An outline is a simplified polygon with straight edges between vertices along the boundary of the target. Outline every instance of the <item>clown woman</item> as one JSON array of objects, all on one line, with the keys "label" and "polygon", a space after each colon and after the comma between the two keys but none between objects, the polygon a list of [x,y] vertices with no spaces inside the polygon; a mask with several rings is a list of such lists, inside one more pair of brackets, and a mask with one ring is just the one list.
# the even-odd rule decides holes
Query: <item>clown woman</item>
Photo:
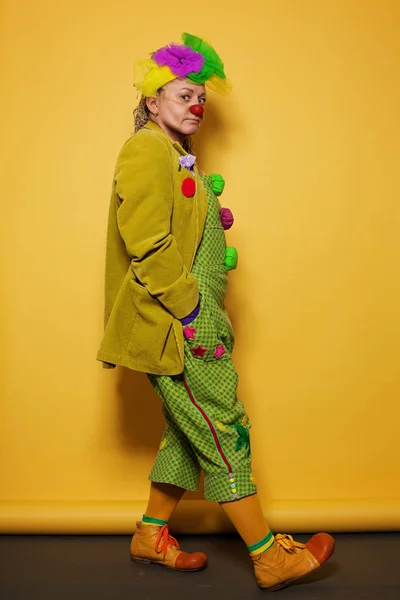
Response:
[{"label": "clown woman", "polygon": [[[256,579],[260,588],[276,589],[315,570],[329,558],[334,548],[334,539],[326,533],[316,534],[305,544],[294,541],[290,535],[273,534],[264,519],[252,470],[249,418],[242,402],[237,396],[238,377],[232,359],[234,332],[224,304],[229,272],[237,266],[237,249],[226,245],[225,233],[234,223],[232,212],[219,204],[225,181],[219,174],[206,175],[199,169],[190,139],[202,126],[209,91],[227,95],[231,89],[222,60],[211,45],[199,37],[184,32],[181,44],[172,43],[157,50],[151,57],[136,64],[134,84],[142,95],[135,113],[134,134],[124,143],[117,159],[113,180],[108,223],[105,286],[105,331],[97,357],[107,369],[118,365],[146,373],[161,401],[166,425],[149,479],[151,483],[147,508],[133,535],[130,550],[133,561],[154,562],[174,570],[195,571],[206,567],[207,557],[203,552],[185,553],[169,532],[168,521],[185,490],[198,490],[200,475],[204,471],[204,497],[218,504],[231,520],[247,547],[253,562]],[[142,407],[137,397],[137,411]]]}]

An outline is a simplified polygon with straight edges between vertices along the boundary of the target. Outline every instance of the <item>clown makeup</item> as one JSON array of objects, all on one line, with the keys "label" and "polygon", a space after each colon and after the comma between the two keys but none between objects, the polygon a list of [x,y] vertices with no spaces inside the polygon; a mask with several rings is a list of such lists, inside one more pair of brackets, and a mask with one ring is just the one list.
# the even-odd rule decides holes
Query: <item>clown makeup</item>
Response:
[{"label": "clown makeup", "polygon": [[[184,137],[193,135],[198,131],[204,116],[201,107],[206,103],[206,96],[204,84],[198,85],[187,79],[177,78],[163,86],[159,91],[155,97],[149,97],[145,100],[149,111],[151,120],[158,124],[167,134],[172,139],[182,144]],[[197,114],[193,114],[190,109],[196,105],[197,108],[193,111]]]}]

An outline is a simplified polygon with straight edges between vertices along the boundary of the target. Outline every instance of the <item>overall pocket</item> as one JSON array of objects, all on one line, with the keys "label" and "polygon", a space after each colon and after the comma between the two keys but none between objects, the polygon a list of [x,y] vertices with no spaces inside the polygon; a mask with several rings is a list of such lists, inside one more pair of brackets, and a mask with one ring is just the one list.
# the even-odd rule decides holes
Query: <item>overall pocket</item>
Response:
[{"label": "overall pocket", "polygon": [[218,321],[213,313],[212,307],[208,303],[204,296],[201,296],[200,310],[198,315],[190,324],[183,328],[185,343],[185,353],[190,357],[207,362],[213,362],[227,359],[229,355],[218,330]]}]

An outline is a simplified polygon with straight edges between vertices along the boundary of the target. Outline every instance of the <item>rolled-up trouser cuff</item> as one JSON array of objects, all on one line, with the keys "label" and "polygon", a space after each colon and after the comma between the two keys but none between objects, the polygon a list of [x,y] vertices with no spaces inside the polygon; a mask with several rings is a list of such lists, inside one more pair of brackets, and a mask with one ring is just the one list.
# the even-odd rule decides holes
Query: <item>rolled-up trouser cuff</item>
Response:
[{"label": "rolled-up trouser cuff", "polygon": [[247,467],[238,469],[233,469],[232,473],[227,472],[213,473],[205,472],[204,481],[204,497],[209,500],[217,502],[227,502],[236,500],[256,493],[257,489],[253,478],[251,464]]},{"label": "rolled-up trouser cuff", "polygon": [[201,468],[196,456],[187,439],[174,424],[167,426],[162,439],[158,453],[149,476],[149,480],[158,483],[168,483],[182,488],[189,491],[197,491],[199,487]]},{"label": "rolled-up trouser cuff", "polygon": [[161,476],[153,475],[150,473],[148,480],[155,483],[162,483],[174,485],[183,489],[187,491],[198,491],[199,487],[198,479],[195,476],[190,479],[186,477],[182,477],[172,476],[168,477],[167,475],[163,477]]}]

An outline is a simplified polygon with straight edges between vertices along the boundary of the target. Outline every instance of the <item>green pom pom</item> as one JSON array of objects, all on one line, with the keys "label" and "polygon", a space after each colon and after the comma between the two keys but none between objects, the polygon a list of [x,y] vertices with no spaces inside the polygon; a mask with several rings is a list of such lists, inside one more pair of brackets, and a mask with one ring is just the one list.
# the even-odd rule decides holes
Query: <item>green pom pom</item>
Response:
[{"label": "green pom pom", "polygon": [[205,83],[214,73],[219,77],[226,80],[226,76],[224,72],[224,65],[221,59],[217,53],[207,42],[196,36],[186,33],[182,33],[182,40],[184,44],[190,47],[195,51],[199,52],[204,56],[205,60],[203,67],[199,73],[192,73],[188,75],[188,78],[195,82],[193,83],[200,84]]},{"label": "green pom pom", "polygon": [[225,185],[225,181],[223,177],[221,175],[217,174],[212,174],[210,175],[212,190],[216,196],[220,196],[222,193],[224,189]]},{"label": "green pom pom", "polygon": [[237,267],[238,259],[238,253],[236,248],[234,247],[227,247],[225,253],[225,261],[224,259],[225,266],[227,270],[231,270],[236,268]]}]

